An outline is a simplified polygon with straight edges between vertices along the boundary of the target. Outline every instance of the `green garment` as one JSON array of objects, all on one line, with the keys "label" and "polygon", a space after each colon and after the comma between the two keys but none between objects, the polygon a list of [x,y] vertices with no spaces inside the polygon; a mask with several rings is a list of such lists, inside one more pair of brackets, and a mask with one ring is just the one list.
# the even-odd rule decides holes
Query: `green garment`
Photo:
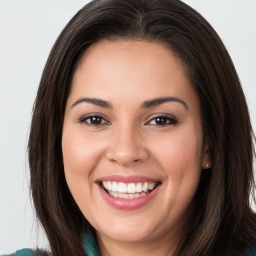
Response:
[{"label": "green garment", "polygon": [[244,256],[256,256],[256,247],[255,247],[253,248],[252,248],[249,250],[247,252]]},{"label": "green garment", "polygon": [[[98,249],[97,244],[92,234],[90,233],[88,233],[84,235],[83,239],[84,243],[84,247],[88,256],[100,256]],[[1,255],[4,256],[35,256],[34,251],[29,249],[22,249],[24,250],[20,250],[13,254],[9,255]],[[252,248],[248,250],[244,256],[256,256],[256,247],[252,247]]]},{"label": "green garment", "polygon": [[[83,237],[83,241],[85,250],[87,254],[87,256],[98,256],[100,255],[98,251],[97,243],[94,238],[92,234],[88,232]],[[15,253],[8,255],[1,255],[4,256],[35,256],[35,251],[34,251],[30,249],[24,249],[20,250]]]},{"label": "green garment", "polygon": [[[24,249],[17,251],[17,252],[10,255],[7,256],[34,256],[34,252],[32,250],[28,249]],[[8,255],[4,255],[2,256],[6,256]]]}]

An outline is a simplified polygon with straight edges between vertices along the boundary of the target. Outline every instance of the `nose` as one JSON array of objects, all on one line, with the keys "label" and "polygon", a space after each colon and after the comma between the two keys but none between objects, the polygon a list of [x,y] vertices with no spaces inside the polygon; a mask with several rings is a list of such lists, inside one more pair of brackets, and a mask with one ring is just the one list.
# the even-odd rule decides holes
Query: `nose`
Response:
[{"label": "nose", "polygon": [[110,137],[109,140],[109,145],[107,153],[107,157],[109,161],[120,164],[121,165],[126,166],[145,161],[149,158],[149,152],[144,143],[141,133],[134,128],[125,127],[125,128],[116,129]]}]

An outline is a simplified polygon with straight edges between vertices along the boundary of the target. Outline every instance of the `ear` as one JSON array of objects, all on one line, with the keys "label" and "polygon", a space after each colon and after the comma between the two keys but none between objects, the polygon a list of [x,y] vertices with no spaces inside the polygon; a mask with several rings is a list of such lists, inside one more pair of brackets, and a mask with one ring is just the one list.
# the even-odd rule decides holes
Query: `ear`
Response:
[{"label": "ear", "polygon": [[201,168],[203,169],[207,169],[211,168],[212,164],[212,162],[210,148],[208,141],[205,141],[203,148],[202,155]]}]

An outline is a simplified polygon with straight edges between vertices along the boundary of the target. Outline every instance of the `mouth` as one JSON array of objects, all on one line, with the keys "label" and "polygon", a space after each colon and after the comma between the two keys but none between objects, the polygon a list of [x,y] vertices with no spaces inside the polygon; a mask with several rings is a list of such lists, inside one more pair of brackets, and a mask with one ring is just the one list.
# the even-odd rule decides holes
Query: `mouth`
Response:
[{"label": "mouth", "polygon": [[127,199],[133,199],[146,196],[156,189],[161,183],[162,182],[138,182],[126,183],[115,181],[99,181],[99,185],[110,195],[116,198]]}]

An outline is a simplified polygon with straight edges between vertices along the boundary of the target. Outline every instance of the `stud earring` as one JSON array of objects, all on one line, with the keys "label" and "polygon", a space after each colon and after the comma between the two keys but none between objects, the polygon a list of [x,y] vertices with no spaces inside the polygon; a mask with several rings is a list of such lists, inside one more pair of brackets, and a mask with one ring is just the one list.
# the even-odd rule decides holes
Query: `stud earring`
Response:
[{"label": "stud earring", "polygon": [[205,163],[207,164],[204,164],[202,168],[205,169],[209,169],[211,167],[209,163]]}]

